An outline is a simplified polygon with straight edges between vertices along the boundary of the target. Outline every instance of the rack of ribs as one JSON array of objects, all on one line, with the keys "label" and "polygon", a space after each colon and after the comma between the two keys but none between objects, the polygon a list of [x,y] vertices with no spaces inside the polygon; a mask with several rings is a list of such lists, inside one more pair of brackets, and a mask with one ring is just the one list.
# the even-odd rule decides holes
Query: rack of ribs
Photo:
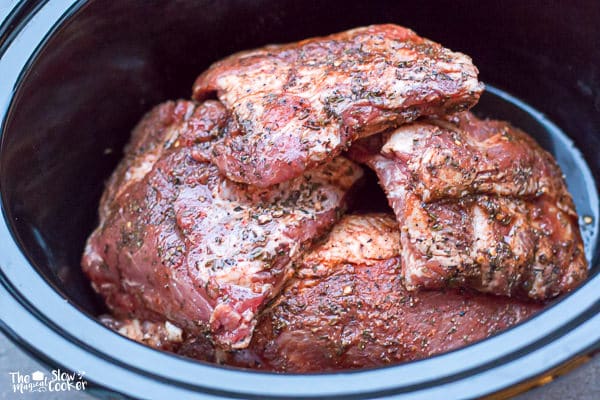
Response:
[{"label": "rack of ribs", "polygon": [[227,128],[227,112],[219,102],[211,101],[199,104],[187,100],[159,105],[143,119],[135,130],[125,158],[110,180],[100,205],[100,224],[88,240],[81,263],[95,290],[101,294],[115,316],[121,318],[138,318],[149,321],[166,319],[187,332],[199,334],[209,333],[214,343],[223,348],[244,348],[250,341],[258,312],[275,296],[292,272],[292,264],[311,242],[327,232],[344,211],[348,193],[363,174],[358,165],[341,156],[294,179],[266,188],[252,187],[225,179],[208,160],[215,137]]},{"label": "rack of ribs", "polygon": [[455,287],[470,287],[480,291],[500,295],[527,297],[538,300],[545,300],[571,290],[586,278],[587,267],[575,209],[558,166],[551,156],[526,134],[505,122],[479,119],[468,112],[447,120],[429,120],[403,126],[379,136],[365,139],[350,150],[351,158],[368,164],[376,173],[401,226],[401,237],[403,274],[409,289]]},{"label": "rack of ribs", "polygon": [[220,355],[220,361],[226,364],[285,372],[316,372],[371,367],[419,359],[445,352],[488,337],[531,316],[543,307],[539,304],[458,289],[413,292],[406,289],[402,278],[398,223],[392,215],[382,214],[347,215],[334,227],[329,236],[303,257],[295,276],[283,292],[265,312],[258,323],[255,336],[247,349]]},{"label": "rack of ribs", "polygon": [[206,336],[187,335],[168,323],[131,320],[118,320],[105,316],[102,322],[128,337],[156,348],[176,352],[187,357],[234,366],[282,372],[322,372],[380,366],[419,359],[438,354],[481,340],[532,316],[543,308],[540,304],[456,289],[412,292],[406,289],[402,280],[398,225],[393,215],[377,214],[346,215],[337,223],[328,236],[310,250],[298,264],[297,272],[282,292],[260,316],[253,339],[246,349],[224,351],[213,346]]},{"label": "rack of ribs", "polygon": [[193,88],[193,99],[202,100],[216,96],[230,112],[237,126],[217,141],[211,155],[213,161],[228,178],[236,181],[264,187],[299,176],[306,170],[327,162],[337,156],[357,138],[368,136],[416,119],[421,116],[442,116],[469,108],[476,104],[484,87],[477,79],[477,70],[468,56],[449,50],[438,44],[418,36],[410,30],[396,25],[375,25],[284,45],[275,45],[236,54],[216,63],[198,77]]}]

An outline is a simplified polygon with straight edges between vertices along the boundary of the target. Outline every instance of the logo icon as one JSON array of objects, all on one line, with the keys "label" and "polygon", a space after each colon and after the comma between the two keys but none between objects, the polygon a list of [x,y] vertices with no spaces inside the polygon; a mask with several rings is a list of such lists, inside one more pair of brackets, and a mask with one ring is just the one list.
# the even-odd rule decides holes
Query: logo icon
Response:
[{"label": "logo icon", "polygon": [[33,381],[43,381],[45,376],[43,372],[38,370],[38,371],[33,372],[31,375]]}]

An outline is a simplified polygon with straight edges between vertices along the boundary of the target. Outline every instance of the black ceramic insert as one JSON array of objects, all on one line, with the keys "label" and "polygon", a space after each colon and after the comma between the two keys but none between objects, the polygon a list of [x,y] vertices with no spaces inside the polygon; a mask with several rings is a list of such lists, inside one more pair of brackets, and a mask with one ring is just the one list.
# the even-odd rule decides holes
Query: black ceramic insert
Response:
[{"label": "black ceramic insert", "polygon": [[[0,189],[3,220],[0,227],[0,296],[7,301],[0,310],[1,327],[42,360],[72,369],[86,369],[90,380],[110,390],[138,397],[215,396],[247,398],[290,397],[364,397],[398,394],[458,396],[461,392],[471,397],[490,393],[536,376],[598,345],[600,338],[600,292],[597,187],[600,180],[600,3],[593,1],[506,1],[502,2],[452,1],[365,1],[223,0],[87,1],[23,1],[0,29],[0,87],[6,108],[1,110]],[[137,120],[155,104],[167,99],[189,98],[194,77],[214,61],[236,51],[272,43],[291,41],[384,21],[404,25],[452,49],[471,55],[489,89],[475,110],[479,115],[508,120],[531,134],[559,160],[580,215],[592,217],[592,223],[581,222],[592,272],[587,284],[534,319],[489,340],[442,356],[400,366],[346,374],[281,376],[210,366],[151,350],[116,335],[92,319],[105,308],[96,296],[78,267],[84,243],[97,221],[96,208],[104,183],[122,155],[121,150]],[[119,384],[116,375],[132,380],[130,385]],[[505,379],[493,379],[502,372]]]}]

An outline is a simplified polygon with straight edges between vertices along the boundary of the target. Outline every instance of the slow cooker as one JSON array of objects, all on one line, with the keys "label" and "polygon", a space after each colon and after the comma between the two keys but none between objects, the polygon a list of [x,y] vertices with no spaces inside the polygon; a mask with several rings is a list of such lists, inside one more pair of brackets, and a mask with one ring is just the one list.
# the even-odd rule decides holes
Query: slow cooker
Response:
[{"label": "slow cooker", "polygon": [[[27,0],[2,8],[0,32],[0,96],[1,114],[0,187],[2,214],[0,225],[0,327],[8,336],[42,362],[69,370],[83,371],[96,394],[152,399],[223,398],[267,399],[284,398],[346,399],[381,398],[473,398],[490,395],[503,398],[540,381],[600,347],[600,269],[598,225],[600,158],[600,4],[596,1],[424,1],[334,0],[325,2],[282,0],[125,0],[112,2],[96,0]],[[97,222],[97,205],[104,183],[121,156],[131,128],[150,107],[166,99],[189,98],[195,76],[213,62],[236,51],[272,43],[292,41],[384,21],[403,25],[452,49],[471,55],[489,89],[481,104],[481,113],[510,121],[532,134],[556,157],[566,175],[580,215],[586,218],[582,224],[591,277],[580,288],[550,304],[545,311],[525,322],[491,338],[451,352],[415,362],[375,369],[323,374],[271,374],[212,365],[153,350],[121,336],[102,326],[95,318],[106,310],[81,272],[79,262],[86,238]]]}]

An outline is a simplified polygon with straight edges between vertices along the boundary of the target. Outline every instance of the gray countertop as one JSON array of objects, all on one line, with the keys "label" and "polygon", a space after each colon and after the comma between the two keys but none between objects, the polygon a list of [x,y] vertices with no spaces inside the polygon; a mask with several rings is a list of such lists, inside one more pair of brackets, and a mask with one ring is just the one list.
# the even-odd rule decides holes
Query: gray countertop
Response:
[{"label": "gray countertop", "polygon": [[[600,399],[600,354],[594,357],[591,361],[546,385],[531,390],[514,398],[516,400],[536,400],[540,399],[555,400],[593,400]],[[18,371],[26,375],[38,370],[46,372],[49,371],[31,358],[0,333],[0,400],[19,399],[34,400],[38,399],[51,400],[63,399],[68,400],[91,400],[95,398],[84,392],[22,393],[13,393],[10,373]]]}]

